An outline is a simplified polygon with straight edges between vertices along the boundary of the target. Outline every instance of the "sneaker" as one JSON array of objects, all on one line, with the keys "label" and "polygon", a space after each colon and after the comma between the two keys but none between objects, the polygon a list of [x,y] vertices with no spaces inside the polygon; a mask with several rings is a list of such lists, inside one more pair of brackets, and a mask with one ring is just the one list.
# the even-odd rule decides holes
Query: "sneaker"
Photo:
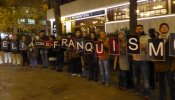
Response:
[{"label": "sneaker", "polygon": [[72,74],[72,76],[76,76],[78,74],[73,73],[75,74]]},{"label": "sneaker", "polygon": [[78,74],[76,75],[79,77],[82,75]]}]

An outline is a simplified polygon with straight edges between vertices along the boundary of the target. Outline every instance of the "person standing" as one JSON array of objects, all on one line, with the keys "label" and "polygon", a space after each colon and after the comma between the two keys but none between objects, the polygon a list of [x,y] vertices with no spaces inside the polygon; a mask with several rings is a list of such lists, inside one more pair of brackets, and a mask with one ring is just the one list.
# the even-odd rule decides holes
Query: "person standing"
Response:
[{"label": "person standing", "polygon": [[103,56],[99,56],[99,64],[101,76],[101,83],[106,85],[107,87],[109,84],[109,52],[108,39],[106,35],[106,33],[101,31],[100,33],[100,37],[99,41],[103,41],[104,43],[104,55]]},{"label": "person standing", "polygon": [[28,58],[28,54],[27,47],[28,43],[27,39],[25,35],[23,35],[21,41],[20,42],[22,46],[23,44],[23,46],[20,51],[21,52],[22,60],[22,66],[28,66],[29,62]]},{"label": "person standing", "polygon": [[20,63],[20,59],[19,46],[19,40],[16,34],[15,33],[12,37],[11,45],[12,57],[12,65],[19,65]]},{"label": "person standing", "polygon": [[4,63],[3,62],[3,58],[2,60],[3,57],[2,46],[2,39],[0,34],[0,64]]},{"label": "person standing", "polygon": [[127,52],[127,43],[125,33],[119,32],[119,36],[120,50],[120,55],[118,56],[119,60],[119,69],[120,67],[119,71],[120,69],[119,74],[119,88],[122,90],[126,90],[127,86],[127,73],[129,70],[129,64]]},{"label": "person standing", "polygon": [[[82,68],[82,76],[88,78],[89,80],[89,67],[88,63],[90,60],[91,59],[89,55],[87,54],[83,54],[85,53],[81,52],[81,56]],[[82,35],[82,37],[84,41],[89,39],[89,37],[88,37],[86,32],[83,32]]]},{"label": "person standing", "polygon": [[[9,39],[9,36],[6,36],[5,39],[3,39],[3,41],[2,41],[2,49],[4,54],[4,64],[11,64],[12,63],[11,52],[10,52],[10,39]],[[3,45],[5,45],[3,46]],[[5,47],[4,46],[5,46]]]},{"label": "person standing", "polygon": [[144,97],[145,99],[149,99],[150,95],[150,91],[149,78],[150,73],[149,72],[149,67],[147,59],[147,44],[149,37],[149,36],[144,33],[143,29],[143,25],[137,25],[136,30],[136,34],[140,35],[140,47],[141,53],[139,54],[135,54],[131,55],[133,56],[133,63],[132,61],[133,65],[132,66],[133,70],[134,86],[135,93],[137,94],[141,94],[142,90],[141,79],[141,75],[143,78],[143,82],[144,86],[143,91],[144,89]]},{"label": "person standing", "polygon": [[[155,69],[157,73],[158,71],[158,75],[159,89],[159,100],[167,100],[167,86],[169,87],[170,95],[171,100],[175,100],[175,58],[169,56],[169,25],[166,23],[162,23],[159,28],[159,33],[160,31],[159,36],[160,34],[159,38],[162,39],[164,39],[165,45],[165,61],[163,61],[155,62]],[[166,79],[167,81],[168,84],[166,84]]]},{"label": "person standing", "polygon": [[[92,54],[89,54],[89,63],[88,61],[89,69],[89,79],[91,80],[98,81],[98,75],[99,69],[98,71],[99,66],[98,61],[98,57],[95,56],[95,51],[94,48]],[[92,32],[91,34],[90,32],[90,40],[92,40],[92,42],[98,41],[96,34]]]},{"label": "person standing", "polygon": [[[73,76],[77,75],[78,77],[81,76],[82,71],[82,67],[81,58],[80,52],[79,52],[74,48],[72,52],[72,61],[71,62],[73,66],[73,72],[72,76]],[[75,39],[81,39],[82,37],[81,33],[82,32],[78,31],[76,33]]]},{"label": "person standing", "polygon": [[38,50],[35,44],[36,41],[35,36],[31,35],[30,38],[28,47],[29,49],[29,57],[30,67],[34,68],[35,67],[36,67],[38,63],[37,59],[38,55]]},{"label": "person standing", "polygon": [[[48,66],[48,49],[43,47],[44,48],[40,48],[40,53],[42,60],[43,68],[48,68],[49,64]],[[44,33],[46,32],[41,32],[39,33],[40,39],[40,40],[44,42],[44,41],[48,41],[49,39],[49,37]]]}]

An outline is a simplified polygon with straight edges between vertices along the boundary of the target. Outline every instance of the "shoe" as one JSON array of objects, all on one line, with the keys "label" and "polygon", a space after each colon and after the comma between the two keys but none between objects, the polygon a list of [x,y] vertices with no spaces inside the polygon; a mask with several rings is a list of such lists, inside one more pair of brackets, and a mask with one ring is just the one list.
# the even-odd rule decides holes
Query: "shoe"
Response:
[{"label": "shoe", "polygon": [[76,76],[78,74],[73,73],[75,74],[72,74],[72,76]]},{"label": "shoe", "polygon": [[131,91],[130,94],[134,94],[138,95],[142,94],[139,92]]},{"label": "shoe", "polygon": [[148,96],[144,96],[144,100],[149,100],[150,97]]},{"label": "shoe", "polygon": [[76,75],[79,77],[82,75],[78,74]]},{"label": "shoe", "polygon": [[101,82],[97,82],[100,84],[105,84],[105,82],[99,81]]},{"label": "shoe", "polygon": [[61,69],[57,69],[57,72],[63,72],[63,70]]},{"label": "shoe", "polygon": [[105,83],[105,86],[109,86],[109,84],[107,83]]}]

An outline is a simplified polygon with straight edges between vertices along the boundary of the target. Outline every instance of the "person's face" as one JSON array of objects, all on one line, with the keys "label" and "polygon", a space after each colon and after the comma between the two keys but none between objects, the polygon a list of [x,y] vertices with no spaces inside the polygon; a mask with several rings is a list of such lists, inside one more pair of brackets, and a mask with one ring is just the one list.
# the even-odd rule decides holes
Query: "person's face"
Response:
[{"label": "person's face", "polygon": [[119,39],[123,39],[124,35],[123,37],[123,33],[120,32],[119,35]]},{"label": "person's face", "polygon": [[86,37],[88,35],[84,32],[82,33],[83,37]]},{"label": "person's face", "polygon": [[106,36],[107,35],[103,32],[100,32],[100,38],[104,39]]},{"label": "person's face", "polygon": [[90,36],[92,40],[93,38],[94,40],[95,36],[92,32]]},{"label": "person's face", "polygon": [[51,37],[48,38],[51,40],[53,40],[53,38]]},{"label": "person's face", "polygon": [[77,38],[78,37],[81,35],[80,31],[77,31],[76,34]]},{"label": "person's face", "polygon": [[44,36],[44,32],[40,32],[39,35],[40,37]]},{"label": "person's face", "polygon": [[22,40],[24,40],[25,42],[26,38],[25,36],[24,36],[22,36]]},{"label": "person's face", "polygon": [[160,33],[163,34],[164,34],[168,33],[169,29],[168,28],[166,25],[162,25],[160,29]]},{"label": "person's face", "polygon": [[140,34],[141,33],[143,32],[143,28],[141,26],[137,26],[136,29],[136,33]]},{"label": "person's face", "polygon": [[14,34],[13,39],[16,40],[17,38],[16,34],[15,36]]},{"label": "person's face", "polygon": [[35,40],[35,38],[36,37],[32,36],[32,40]]},{"label": "person's face", "polygon": [[159,37],[159,33],[157,32],[155,32],[155,36],[156,38]]},{"label": "person's face", "polygon": [[67,35],[67,38],[71,38],[71,35]]},{"label": "person's face", "polygon": [[5,40],[8,40],[8,37],[5,37]]}]

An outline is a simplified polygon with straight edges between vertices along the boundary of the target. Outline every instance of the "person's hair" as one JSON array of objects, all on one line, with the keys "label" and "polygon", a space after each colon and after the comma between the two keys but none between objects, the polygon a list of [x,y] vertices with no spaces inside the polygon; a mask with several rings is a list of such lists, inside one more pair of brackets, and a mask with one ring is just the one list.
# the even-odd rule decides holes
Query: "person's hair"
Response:
[{"label": "person's hair", "polygon": [[159,31],[161,28],[161,27],[165,25],[165,27],[166,25],[169,31],[169,25],[166,23],[161,23],[159,27]]},{"label": "person's hair", "polygon": [[142,27],[143,29],[143,25],[139,24],[135,27]]},{"label": "person's hair", "polygon": [[93,35],[94,33],[95,38],[94,39],[96,42],[98,40],[97,36],[95,32],[91,32],[89,35],[90,38],[92,33]]},{"label": "person's hair", "polygon": [[70,35],[72,37],[73,34],[69,32],[67,35]]},{"label": "person's hair", "polygon": [[55,39],[57,38],[53,35],[49,36],[53,39]]}]

